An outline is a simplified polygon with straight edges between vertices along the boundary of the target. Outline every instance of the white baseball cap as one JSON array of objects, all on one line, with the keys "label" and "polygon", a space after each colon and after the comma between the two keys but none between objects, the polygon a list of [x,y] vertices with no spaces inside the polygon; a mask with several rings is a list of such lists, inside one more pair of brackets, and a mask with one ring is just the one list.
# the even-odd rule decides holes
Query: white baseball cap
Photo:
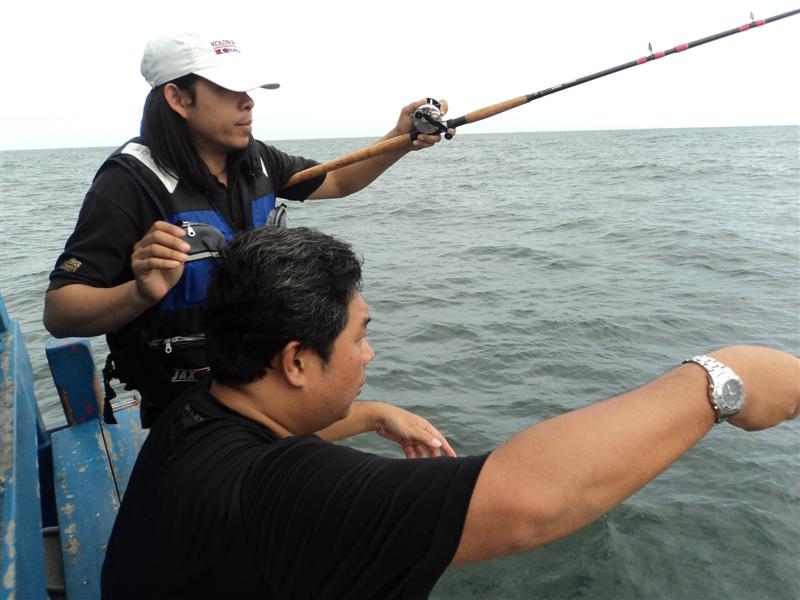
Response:
[{"label": "white baseball cap", "polygon": [[194,33],[183,33],[153,39],[146,45],[141,63],[141,73],[153,88],[191,73],[196,74],[224,88],[234,91],[246,92],[258,88],[275,89],[279,87],[279,83],[263,83],[270,80],[262,74],[261,65],[246,58],[241,52],[234,41],[229,39],[208,39]]}]

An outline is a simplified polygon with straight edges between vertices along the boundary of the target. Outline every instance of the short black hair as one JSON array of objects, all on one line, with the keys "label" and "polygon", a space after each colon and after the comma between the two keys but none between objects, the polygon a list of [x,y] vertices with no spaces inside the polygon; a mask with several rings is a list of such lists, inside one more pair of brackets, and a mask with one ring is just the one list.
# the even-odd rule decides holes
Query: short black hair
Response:
[{"label": "short black hair", "polygon": [[325,363],[329,360],[334,341],[347,324],[350,300],[361,288],[361,261],[348,244],[314,229],[266,226],[238,233],[222,252],[209,286],[206,307],[206,346],[208,361],[214,379],[223,383],[249,383],[263,377],[275,356],[292,340],[317,353]]}]

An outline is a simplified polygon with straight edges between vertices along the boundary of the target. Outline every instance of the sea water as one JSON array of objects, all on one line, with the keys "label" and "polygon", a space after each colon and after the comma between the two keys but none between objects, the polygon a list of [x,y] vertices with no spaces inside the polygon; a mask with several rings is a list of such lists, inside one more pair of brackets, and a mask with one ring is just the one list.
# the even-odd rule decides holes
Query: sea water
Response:
[{"label": "sea water", "polygon": [[[445,433],[459,454],[486,453],[528,425],[634,388],[678,364],[683,358],[734,343],[766,344],[800,355],[800,127],[776,127],[459,135],[433,149],[408,155],[366,190],[344,199],[289,203],[289,225],[313,226],[351,242],[365,260],[364,293],[373,317],[368,338],[377,353],[362,397],[390,401],[425,416]],[[727,425],[717,427],[657,480],[600,519],[570,537],[529,553],[448,571],[435,588],[431,598],[800,599],[800,421],[767,432],[745,433]],[[48,274],[73,227],[87,187],[110,148],[0,152],[0,288],[11,316],[19,320],[32,356],[36,393],[49,426],[63,420],[42,349],[49,336],[40,322]],[[279,149],[325,161],[359,149],[371,139],[277,141]],[[367,433],[353,444],[389,456],[402,456],[389,442]],[[106,354],[102,337],[92,341],[98,362]]]}]

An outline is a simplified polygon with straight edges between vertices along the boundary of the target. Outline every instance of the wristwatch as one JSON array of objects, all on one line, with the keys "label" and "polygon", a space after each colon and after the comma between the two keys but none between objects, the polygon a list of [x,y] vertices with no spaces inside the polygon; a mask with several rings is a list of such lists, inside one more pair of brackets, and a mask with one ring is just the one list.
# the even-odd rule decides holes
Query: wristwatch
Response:
[{"label": "wristwatch", "polygon": [[709,400],[715,412],[715,422],[718,423],[739,413],[744,404],[745,394],[742,380],[734,371],[720,362],[706,355],[699,355],[684,360],[682,364],[689,362],[695,363],[706,369],[709,379]]}]

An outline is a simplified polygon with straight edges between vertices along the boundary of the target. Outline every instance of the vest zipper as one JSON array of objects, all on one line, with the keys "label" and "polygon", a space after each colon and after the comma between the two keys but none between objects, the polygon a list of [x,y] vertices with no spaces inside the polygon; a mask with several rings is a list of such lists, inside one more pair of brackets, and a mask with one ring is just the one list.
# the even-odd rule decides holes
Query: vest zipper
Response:
[{"label": "vest zipper", "polygon": [[165,354],[170,354],[174,350],[173,346],[178,347],[186,345],[190,345],[196,343],[204,343],[205,335],[195,335],[193,336],[177,336],[169,338],[155,339],[148,342],[148,345],[155,348],[162,346]]},{"label": "vest zipper", "polygon": [[182,221],[180,226],[186,228],[187,234],[190,237],[195,237],[196,233],[192,226],[192,223],[187,221]]}]

